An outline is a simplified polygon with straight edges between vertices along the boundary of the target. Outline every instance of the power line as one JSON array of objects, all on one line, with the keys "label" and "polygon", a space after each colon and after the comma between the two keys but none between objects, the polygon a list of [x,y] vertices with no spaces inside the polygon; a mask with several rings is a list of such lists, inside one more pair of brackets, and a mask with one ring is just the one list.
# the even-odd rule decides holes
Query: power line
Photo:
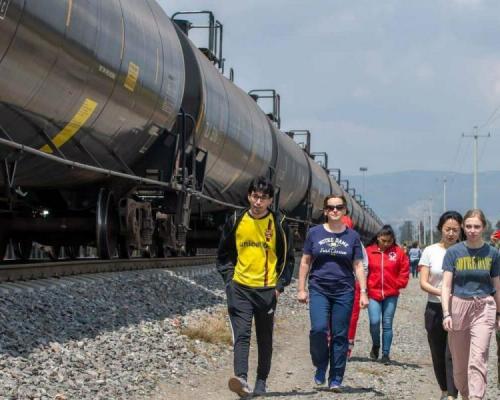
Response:
[{"label": "power line", "polygon": [[493,118],[500,110],[500,104],[492,113],[489,117],[484,124],[479,127],[478,130],[481,130],[489,124],[490,124],[500,117],[500,115],[496,116],[493,120]]}]

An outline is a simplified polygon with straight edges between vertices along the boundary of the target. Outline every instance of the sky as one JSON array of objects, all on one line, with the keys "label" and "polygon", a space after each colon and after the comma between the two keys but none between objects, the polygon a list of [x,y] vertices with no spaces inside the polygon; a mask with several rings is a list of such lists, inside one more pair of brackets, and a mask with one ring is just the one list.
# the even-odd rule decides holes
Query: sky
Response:
[{"label": "sky", "polygon": [[360,166],[368,167],[367,175],[409,170],[435,170],[468,173],[472,172],[473,139],[461,136],[475,133],[492,137],[478,139],[479,171],[500,171],[500,2],[496,0],[300,0],[159,0],[168,15],[178,11],[211,10],[224,27],[224,54],[227,71],[231,66],[235,71],[235,83],[246,91],[253,89],[274,88],[281,94],[282,130],[309,129],[312,133],[312,151],[328,151],[330,167],[341,168],[344,175],[359,175]]}]

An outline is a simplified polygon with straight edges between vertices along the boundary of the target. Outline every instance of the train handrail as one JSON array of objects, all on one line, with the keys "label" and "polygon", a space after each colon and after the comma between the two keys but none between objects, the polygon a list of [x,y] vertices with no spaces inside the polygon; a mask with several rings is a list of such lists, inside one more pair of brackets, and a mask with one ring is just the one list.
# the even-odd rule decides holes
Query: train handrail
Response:
[{"label": "train handrail", "polygon": [[220,205],[237,209],[243,209],[245,207],[225,202],[204,194],[196,190],[189,188],[182,189],[181,184],[166,182],[142,177],[135,175],[120,172],[108,169],[97,167],[91,165],[69,160],[52,154],[47,153],[29,146],[10,140],[0,138],[0,145],[14,149],[23,152],[44,158],[67,166],[101,174],[134,181],[143,184],[147,184],[154,185],[181,192],[183,191],[192,195]]}]

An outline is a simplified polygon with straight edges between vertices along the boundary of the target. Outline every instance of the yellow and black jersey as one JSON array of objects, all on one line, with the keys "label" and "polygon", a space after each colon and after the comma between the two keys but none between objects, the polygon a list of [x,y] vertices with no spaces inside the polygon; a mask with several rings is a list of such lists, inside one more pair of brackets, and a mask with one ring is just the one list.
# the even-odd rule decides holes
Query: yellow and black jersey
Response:
[{"label": "yellow and black jersey", "polygon": [[[276,246],[276,225],[272,212],[260,219],[255,219],[246,211],[237,227],[235,234],[237,254],[237,262],[235,266],[233,281],[245,286],[254,288],[261,287],[274,287],[277,285],[278,275],[276,268],[277,263]],[[268,229],[273,233],[268,241],[265,234]]]}]

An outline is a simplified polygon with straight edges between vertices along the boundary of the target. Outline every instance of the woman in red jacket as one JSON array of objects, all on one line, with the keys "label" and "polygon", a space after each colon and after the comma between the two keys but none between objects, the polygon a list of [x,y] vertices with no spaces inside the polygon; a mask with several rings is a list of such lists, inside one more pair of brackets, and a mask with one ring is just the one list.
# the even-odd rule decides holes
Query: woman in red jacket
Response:
[{"label": "woman in red jacket", "polygon": [[382,363],[390,364],[390,350],[393,334],[392,327],[400,289],[405,288],[409,278],[409,261],[403,250],[396,244],[394,231],[390,225],[384,225],[366,248],[369,265],[367,284],[369,303],[368,309],[370,324],[370,331],[373,345],[369,357],[374,360],[378,359],[380,348],[380,325],[382,322]]}]

